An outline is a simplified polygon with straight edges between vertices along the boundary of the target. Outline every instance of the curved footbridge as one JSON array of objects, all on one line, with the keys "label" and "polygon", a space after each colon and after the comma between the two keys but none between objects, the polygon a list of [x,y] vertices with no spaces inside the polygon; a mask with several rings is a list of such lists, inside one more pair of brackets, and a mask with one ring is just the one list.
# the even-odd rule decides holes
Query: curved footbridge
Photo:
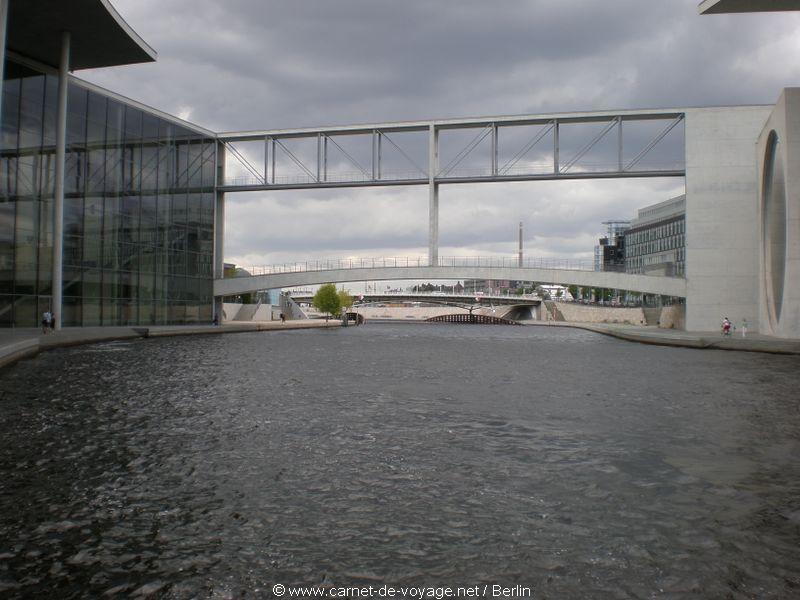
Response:
[{"label": "curved footbridge", "polygon": [[470,266],[445,266],[383,266],[300,270],[220,279],[214,280],[214,293],[216,297],[237,295],[262,290],[316,285],[328,283],[345,283],[365,281],[415,280],[450,280],[483,279],[525,281],[623,290],[685,298],[687,294],[686,280],[682,278],[652,276],[612,272],[561,268]]}]

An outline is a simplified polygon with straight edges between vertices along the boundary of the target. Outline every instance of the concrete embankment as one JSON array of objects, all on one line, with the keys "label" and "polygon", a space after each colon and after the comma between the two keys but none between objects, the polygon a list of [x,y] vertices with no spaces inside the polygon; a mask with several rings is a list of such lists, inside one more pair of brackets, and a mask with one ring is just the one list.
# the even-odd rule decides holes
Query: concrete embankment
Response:
[{"label": "concrete embankment", "polygon": [[738,335],[724,336],[710,332],[688,332],[650,327],[622,326],[593,323],[577,323],[559,322],[555,323],[533,322],[525,322],[530,326],[555,327],[569,327],[587,330],[629,341],[647,344],[702,349],[712,349],[800,355],[800,340],[783,339],[755,334],[748,334],[745,338]]},{"label": "concrete embankment", "polygon": [[[37,329],[17,329],[0,331],[0,367],[11,364],[21,359],[33,356],[44,350],[60,347],[130,339],[193,335],[214,335],[232,333],[342,327],[340,321],[306,320],[300,321],[226,324],[222,326],[180,326],[67,328],[55,333],[44,335]],[[567,327],[583,329],[629,341],[648,344],[705,349],[733,350],[783,354],[800,355],[800,340],[789,340],[753,334],[749,334],[744,338],[739,335],[724,337],[707,332],[688,332],[661,329],[654,327],[643,327],[589,323],[524,321],[524,325],[544,327]]]},{"label": "concrete embankment", "polygon": [[548,301],[546,305],[551,315],[552,319],[558,322],[625,324],[638,325],[645,322],[645,316],[641,308],[588,305],[570,302],[554,302]]},{"label": "concrete embankment", "polygon": [[60,331],[43,335],[38,328],[24,329],[15,329],[0,331],[0,368],[24,358],[31,357],[41,351],[54,348],[119,340],[194,335],[212,335],[261,331],[278,331],[304,329],[341,327],[341,322],[337,320],[325,321],[305,321],[233,323],[220,326],[204,325],[164,326],[92,327],[65,328]]}]

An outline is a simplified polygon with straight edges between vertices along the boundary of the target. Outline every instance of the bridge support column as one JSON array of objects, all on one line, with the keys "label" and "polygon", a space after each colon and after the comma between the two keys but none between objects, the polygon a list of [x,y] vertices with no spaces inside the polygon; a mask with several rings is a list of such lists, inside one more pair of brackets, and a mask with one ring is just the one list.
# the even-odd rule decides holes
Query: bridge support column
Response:
[{"label": "bridge support column", "polygon": [[71,47],[71,37],[69,32],[62,32],[61,52],[58,81],[55,178],[54,197],[53,253],[52,276],[52,303],[51,312],[53,316],[55,330],[60,330],[62,326],[63,248],[64,196],[66,128],[68,93],[68,81]]},{"label": "bridge support column", "polygon": [[439,202],[439,185],[434,183],[430,183],[429,206],[429,266],[438,266],[438,224]]},{"label": "bridge support column", "polygon": [[[215,279],[220,279],[224,277],[224,253],[225,199],[225,193],[217,190],[215,199],[214,218],[213,275]],[[217,168],[216,172],[217,186],[221,186],[224,181],[225,171],[225,151],[224,144],[217,142]],[[223,320],[223,297],[214,297],[213,315],[215,320],[221,324]]]},{"label": "bridge support column", "polygon": [[429,266],[438,266],[438,252],[439,236],[438,227],[439,205],[439,185],[436,181],[436,174],[438,170],[438,131],[432,123],[429,130],[429,165],[428,169],[429,183]]}]

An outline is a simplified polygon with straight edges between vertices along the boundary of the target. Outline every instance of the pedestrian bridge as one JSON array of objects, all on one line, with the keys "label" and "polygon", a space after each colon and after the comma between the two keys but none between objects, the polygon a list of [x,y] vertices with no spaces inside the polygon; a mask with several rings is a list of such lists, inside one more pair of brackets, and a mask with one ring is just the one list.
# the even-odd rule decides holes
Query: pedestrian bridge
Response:
[{"label": "pedestrian bridge", "polygon": [[[486,294],[482,292],[472,293],[466,291],[462,293],[438,292],[392,292],[380,293],[370,292],[360,295],[359,302],[372,304],[379,303],[408,302],[454,304],[474,304],[478,301],[485,304],[498,305],[537,305],[543,300],[537,295],[500,295]],[[313,298],[313,293],[306,292],[298,294],[293,292],[290,297],[297,302],[311,302]]]},{"label": "pedestrian bridge", "polygon": [[595,271],[591,262],[553,259],[526,259],[520,264],[517,258],[453,257],[440,257],[436,266],[427,265],[427,259],[415,258],[353,259],[297,263],[251,269],[249,275],[214,280],[214,295],[218,297],[237,295],[262,290],[334,283],[404,280],[463,280],[472,279],[509,280],[615,289],[685,298],[688,289],[684,278],[653,276],[606,271]]}]

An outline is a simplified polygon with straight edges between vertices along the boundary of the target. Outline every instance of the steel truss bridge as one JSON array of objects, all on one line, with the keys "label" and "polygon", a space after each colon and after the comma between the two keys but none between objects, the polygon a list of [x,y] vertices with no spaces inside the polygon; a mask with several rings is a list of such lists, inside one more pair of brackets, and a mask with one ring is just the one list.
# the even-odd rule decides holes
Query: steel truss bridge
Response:
[{"label": "steel truss bridge", "polygon": [[423,259],[413,258],[363,259],[307,262],[263,268],[261,272],[248,276],[214,279],[214,297],[232,296],[262,290],[334,283],[358,282],[362,281],[500,279],[615,289],[685,298],[687,290],[686,280],[682,278],[641,275],[589,269],[587,263],[566,260],[559,262],[552,259],[527,259],[520,264],[518,259],[477,257],[473,258],[455,258],[441,257],[431,266]]},{"label": "steel truss bridge", "polygon": [[[429,186],[429,265],[438,265],[439,225],[439,188],[440,184],[646,177],[682,177],[686,175],[683,158],[671,164],[659,164],[648,160],[652,152],[685,118],[682,110],[627,110],[610,112],[590,112],[421,121],[296,129],[218,133],[217,215],[224,215],[224,193],[229,192],[350,187],[425,185]],[[447,164],[440,164],[440,134],[460,133],[472,138]],[[426,136],[427,158],[420,161],[417,153],[405,149],[399,138],[408,133]],[[614,157],[601,165],[589,164],[585,157],[600,143],[615,146]],[[562,138],[567,131],[574,135],[576,125],[583,125],[590,135],[567,154],[563,150]],[[348,141],[359,140],[363,143],[366,135],[371,145],[371,156],[368,163],[356,159],[347,149]],[[467,157],[487,144],[490,150],[484,164],[478,168],[458,169]],[[255,165],[235,144],[254,143],[263,144],[263,164]],[[405,162],[409,170],[389,172],[385,167],[386,150]],[[329,170],[331,152],[352,165],[353,171],[345,173]],[[247,175],[226,178],[225,165],[227,156],[240,163]],[[647,130],[656,132],[649,139],[624,133],[642,125],[655,126]],[[509,134],[519,146],[501,153],[500,133]],[[312,147],[310,154],[291,150],[291,144],[303,140]],[[280,173],[278,157],[283,163],[288,162],[299,175]],[[217,277],[221,275],[221,260],[217,258]]]}]

